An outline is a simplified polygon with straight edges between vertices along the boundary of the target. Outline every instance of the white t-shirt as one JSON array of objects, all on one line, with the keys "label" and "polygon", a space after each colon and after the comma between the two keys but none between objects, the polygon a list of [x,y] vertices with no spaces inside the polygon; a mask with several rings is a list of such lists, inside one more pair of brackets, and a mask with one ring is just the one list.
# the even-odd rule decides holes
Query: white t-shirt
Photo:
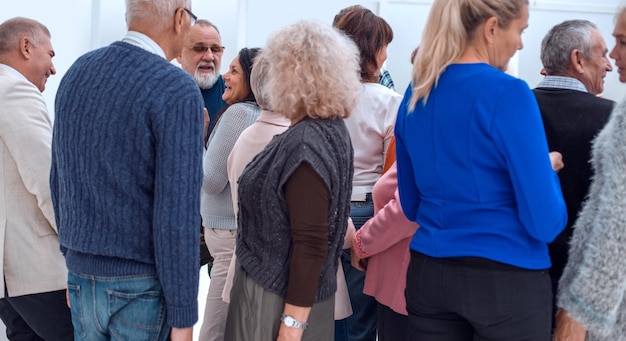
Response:
[{"label": "white t-shirt", "polygon": [[362,91],[359,97],[358,103],[348,118],[344,120],[350,134],[354,153],[353,200],[363,200],[366,193],[370,193],[374,184],[381,176],[387,148],[394,133],[394,128],[399,106],[403,97],[394,91],[376,83],[363,83]]}]

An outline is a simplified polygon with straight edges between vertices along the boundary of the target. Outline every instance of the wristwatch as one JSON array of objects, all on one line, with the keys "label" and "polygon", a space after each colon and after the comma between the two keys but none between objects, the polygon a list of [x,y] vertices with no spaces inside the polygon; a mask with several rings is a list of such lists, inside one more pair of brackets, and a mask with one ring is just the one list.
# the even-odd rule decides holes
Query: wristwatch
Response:
[{"label": "wristwatch", "polygon": [[291,328],[304,329],[308,326],[308,323],[304,322],[297,321],[296,319],[291,316],[290,316],[283,314],[282,315],[280,320],[284,323],[283,324],[286,326]]}]

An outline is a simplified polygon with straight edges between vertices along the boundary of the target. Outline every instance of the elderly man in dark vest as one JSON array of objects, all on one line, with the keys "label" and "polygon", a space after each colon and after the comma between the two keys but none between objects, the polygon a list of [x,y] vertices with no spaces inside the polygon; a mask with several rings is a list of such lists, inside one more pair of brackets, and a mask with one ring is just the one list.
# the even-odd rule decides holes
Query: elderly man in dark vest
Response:
[{"label": "elderly man in dark vest", "polygon": [[593,173],[590,163],[592,141],[608,120],[615,102],[599,97],[604,88],[604,77],[612,68],[607,55],[608,51],[605,41],[595,25],[587,20],[567,20],[553,27],[543,39],[541,50],[541,58],[546,76],[534,90],[541,112],[550,151],[557,151],[562,154],[565,167],[558,173],[568,212],[568,222],[566,228],[549,247],[552,266],[550,272],[556,296],[556,287],[567,262],[569,241],[573,231],[572,227],[577,217],[588,191]]}]

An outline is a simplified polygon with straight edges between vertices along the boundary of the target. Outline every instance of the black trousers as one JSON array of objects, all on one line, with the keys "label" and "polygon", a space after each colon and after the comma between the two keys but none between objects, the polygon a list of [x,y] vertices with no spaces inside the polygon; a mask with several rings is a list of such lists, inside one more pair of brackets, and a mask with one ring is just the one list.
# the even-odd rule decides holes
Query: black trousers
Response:
[{"label": "black trousers", "polygon": [[7,338],[11,341],[33,341],[37,340],[54,341],[64,341],[73,340],[73,330],[70,310],[67,306],[66,301],[65,290],[57,291],[13,297],[7,297],[5,292],[5,298],[0,299],[0,316],[6,327],[6,332]]},{"label": "black trousers", "polygon": [[377,302],[377,311],[378,341],[400,341],[405,339],[407,327],[407,316],[397,313],[387,306]]},{"label": "black trousers", "polygon": [[453,341],[506,340],[549,341],[551,336],[552,298],[551,280],[547,271],[530,271],[490,261],[485,259],[467,258],[451,260],[433,258],[411,251],[411,259],[407,275],[406,297],[409,316],[406,336],[406,340]]}]

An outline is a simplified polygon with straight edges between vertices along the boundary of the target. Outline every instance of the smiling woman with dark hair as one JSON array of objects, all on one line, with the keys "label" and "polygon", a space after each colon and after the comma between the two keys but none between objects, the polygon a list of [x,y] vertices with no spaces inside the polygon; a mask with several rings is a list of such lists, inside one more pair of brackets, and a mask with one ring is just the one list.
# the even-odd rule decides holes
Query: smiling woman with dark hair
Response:
[{"label": "smiling woman with dark hair", "polygon": [[205,307],[204,321],[200,331],[201,340],[222,340],[224,331],[228,304],[222,301],[222,293],[235,244],[236,232],[236,224],[227,169],[227,160],[240,134],[258,118],[260,111],[250,85],[250,76],[253,66],[254,59],[258,52],[258,48],[243,48],[230,64],[229,71],[223,75],[226,88],[222,97],[228,105],[224,112],[218,117],[218,121],[210,136],[203,160],[204,176],[201,197],[201,210],[205,241],[210,252],[214,258],[213,265],[210,271],[211,279]]}]

